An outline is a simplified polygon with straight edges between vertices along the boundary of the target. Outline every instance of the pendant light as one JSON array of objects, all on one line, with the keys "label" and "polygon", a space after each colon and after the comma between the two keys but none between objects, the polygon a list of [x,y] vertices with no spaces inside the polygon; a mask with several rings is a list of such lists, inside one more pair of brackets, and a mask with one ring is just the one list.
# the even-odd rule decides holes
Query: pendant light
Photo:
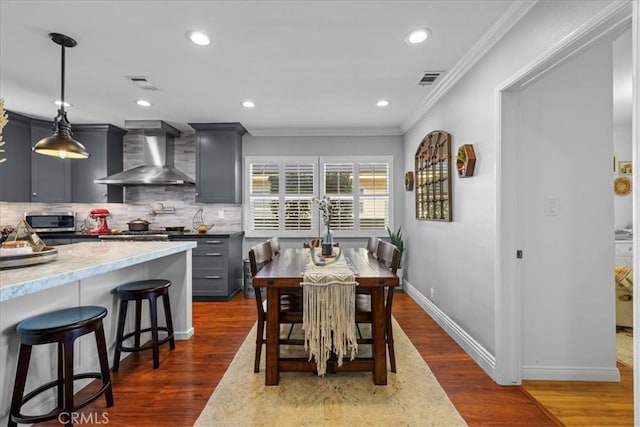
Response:
[{"label": "pendant light", "polygon": [[42,139],[33,147],[33,151],[37,153],[61,158],[80,159],[87,159],[90,155],[82,144],[72,138],[71,125],[67,119],[67,115],[64,109],[65,100],[64,96],[65,92],[65,47],[71,48],[78,44],[75,40],[65,35],[57,33],[50,33],[49,35],[53,42],[61,46],[62,50],[61,73],[61,93],[60,106],[57,117],[54,118],[54,126],[55,132],[52,136]]}]

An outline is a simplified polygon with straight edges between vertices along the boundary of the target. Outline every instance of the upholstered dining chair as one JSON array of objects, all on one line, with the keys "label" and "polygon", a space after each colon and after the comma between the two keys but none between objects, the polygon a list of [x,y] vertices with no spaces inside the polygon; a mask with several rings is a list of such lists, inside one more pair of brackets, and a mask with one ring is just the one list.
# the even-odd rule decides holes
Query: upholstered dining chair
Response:
[{"label": "upholstered dining chair", "polygon": [[[300,295],[296,293],[280,295],[280,323],[292,324],[286,340],[279,340],[283,344],[295,344],[302,345],[304,340],[290,340],[291,332],[295,323],[302,323],[302,299]],[[266,322],[267,306],[267,299],[262,297],[261,288],[255,288],[255,295],[257,310],[257,323],[256,344],[254,366],[254,372],[259,372],[262,347],[266,342],[264,335],[264,330]],[[249,252],[250,270],[253,277],[266,265],[272,261],[273,255],[271,244],[271,240],[268,240],[252,247]]]},{"label": "upholstered dining chair", "polygon": [[[388,288],[386,292],[385,305],[385,339],[387,346],[391,368],[392,372],[396,373],[396,365],[393,334],[392,327],[392,307],[394,291],[393,288]],[[376,255],[379,262],[390,268],[393,274],[397,273],[399,261],[399,251],[396,246],[380,239],[378,242]],[[356,299],[356,323],[372,323],[371,300],[370,294],[357,294]],[[357,341],[364,344],[371,344],[373,340],[366,338],[362,338]]]}]

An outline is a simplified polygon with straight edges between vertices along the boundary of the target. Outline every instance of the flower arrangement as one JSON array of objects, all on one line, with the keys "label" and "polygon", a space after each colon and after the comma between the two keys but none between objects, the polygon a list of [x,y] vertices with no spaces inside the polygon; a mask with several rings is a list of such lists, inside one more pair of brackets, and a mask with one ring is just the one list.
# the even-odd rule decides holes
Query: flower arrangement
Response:
[{"label": "flower arrangement", "polygon": [[318,205],[318,208],[320,212],[324,225],[328,228],[330,225],[332,215],[335,209],[335,205],[332,204],[331,198],[325,195],[321,198],[315,197],[312,200],[313,203]]},{"label": "flower arrangement", "polygon": [[329,256],[332,254],[333,240],[331,230],[330,231],[331,218],[336,206],[334,205],[329,197],[325,195],[321,198],[314,197],[312,200],[313,203],[317,204],[324,224],[326,228],[326,230],[322,244],[322,256]]}]

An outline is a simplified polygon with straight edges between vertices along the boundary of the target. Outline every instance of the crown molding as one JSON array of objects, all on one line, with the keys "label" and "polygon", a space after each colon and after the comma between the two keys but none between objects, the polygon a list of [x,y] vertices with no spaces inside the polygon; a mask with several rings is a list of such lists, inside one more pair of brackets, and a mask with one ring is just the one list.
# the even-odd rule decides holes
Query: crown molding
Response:
[{"label": "crown molding", "polygon": [[442,79],[427,96],[418,110],[407,119],[401,126],[401,132],[404,134],[438,102],[448,91],[452,89],[467,72],[535,5],[539,0],[529,0],[520,2],[514,2],[510,7],[491,28],[469,51],[465,56],[458,61],[451,70],[444,74]]},{"label": "crown molding", "polygon": [[262,128],[250,129],[249,132],[252,136],[337,136],[398,136],[402,135],[401,129],[396,127],[372,128],[357,128],[352,128]]}]

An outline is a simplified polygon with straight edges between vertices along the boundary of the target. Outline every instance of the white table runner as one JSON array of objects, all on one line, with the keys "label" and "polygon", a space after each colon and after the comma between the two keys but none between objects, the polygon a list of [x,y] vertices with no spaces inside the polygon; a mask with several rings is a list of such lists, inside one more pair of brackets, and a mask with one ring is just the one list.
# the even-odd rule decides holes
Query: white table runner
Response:
[{"label": "white table runner", "polygon": [[303,286],[303,329],[305,333],[305,348],[309,353],[309,360],[315,358],[319,377],[326,374],[326,365],[332,351],[337,355],[338,367],[342,365],[343,358],[348,351],[352,361],[357,351],[357,342],[355,322],[355,288],[357,284],[354,274],[343,257],[328,265],[318,266],[314,263],[312,257],[309,257],[301,285]]}]

